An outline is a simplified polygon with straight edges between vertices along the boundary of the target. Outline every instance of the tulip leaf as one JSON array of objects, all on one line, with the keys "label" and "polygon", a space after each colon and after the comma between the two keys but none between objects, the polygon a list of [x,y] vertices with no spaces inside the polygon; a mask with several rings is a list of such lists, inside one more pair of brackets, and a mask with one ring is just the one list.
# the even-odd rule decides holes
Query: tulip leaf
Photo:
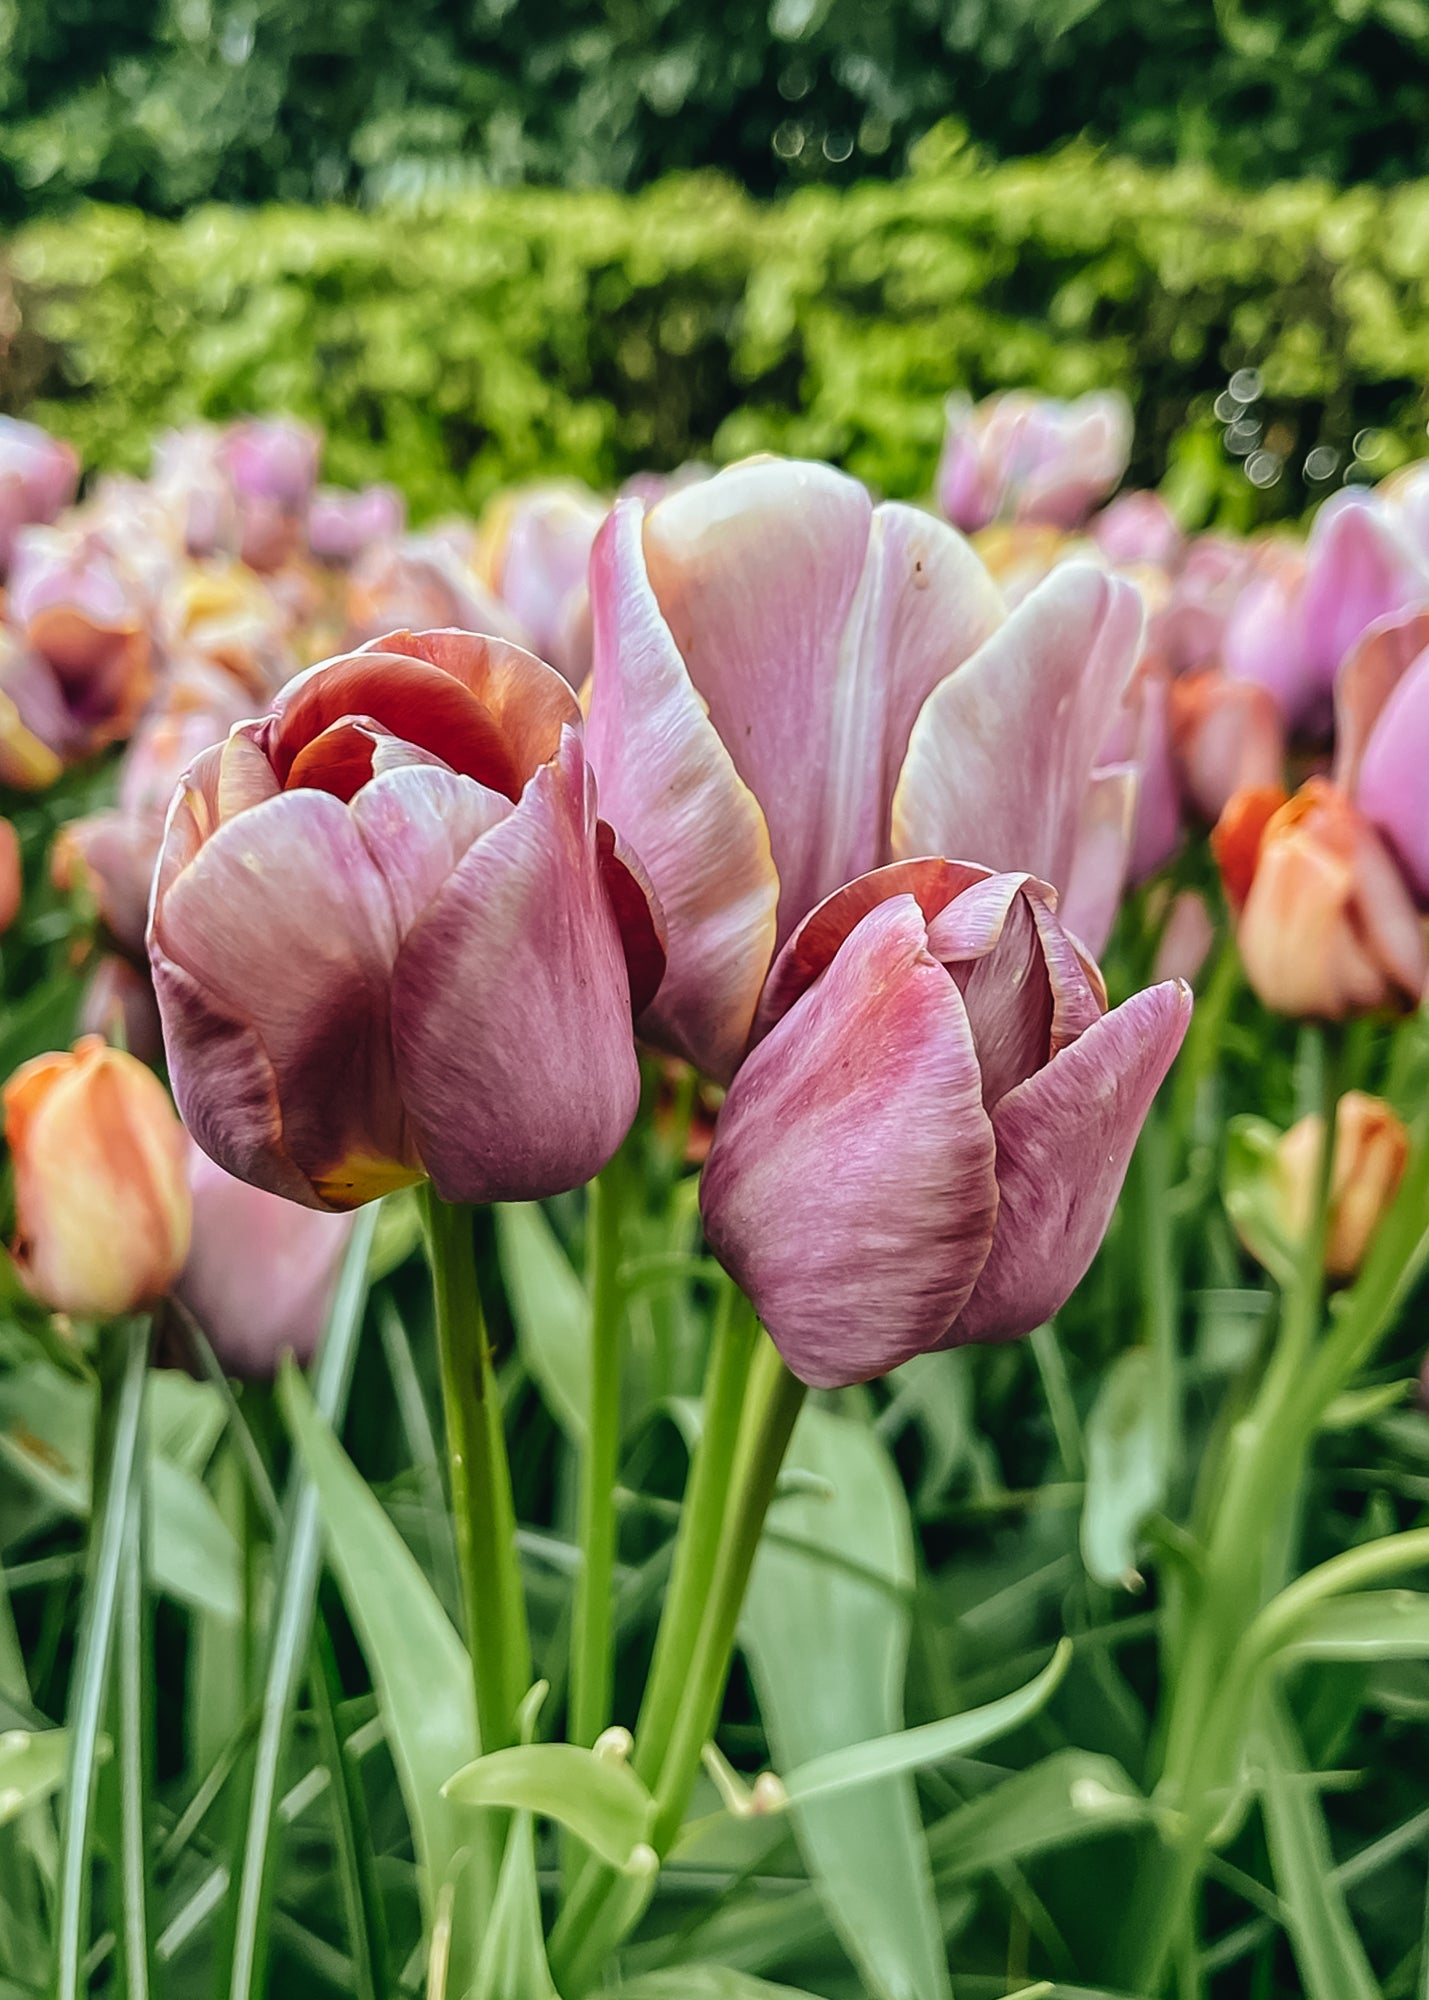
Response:
[{"label": "tulip leaf", "polygon": [[1252,1753],[1259,1769],[1262,1808],[1275,1886],[1285,1910],[1284,1919],[1308,2000],[1382,2000],[1381,1993],[1335,1877],[1333,1857],[1321,1807],[1313,1787],[1305,1781],[1305,1761],[1292,1724],[1277,1699],[1270,1695],[1261,1702]]},{"label": "tulip leaf", "polygon": [[1257,1262],[1284,1288],[1294,1280],[1298,1247],[1286,1236],[1283,1197],[1277,1153],[1283,1134],[1263,1118],[1243,1114],[1230,1120],[1227,1130],[1223,1191],[1226,1210],[1240,1238]]},{"label": "tulip leaf", "polygon": [[1135,1580],[1139,1530],[1165,1496],[1167,1472],[1165,1431],[1160,1411],[1156,1358],[1150,1348],[1135,1347],[1118,1354],[1105,1375],[1085,1428],[1086,1486],[1081,1523],[1081,1550],[1088,1573],[1100,1584],[1124,1586]]},{"label": "tulip leaf", "polygon": [[1365,1591],[1317,1603],[1298,1624],[1293,1638],[1281,1657],[1298,1660],[1359,1661],[1429,1658],[1429,1594],[1405,1590]]},{"label": "tulip leaf", "polygon": [[558,2000],[546,1956],[531,1814],[516,1812],[509,1830],[490,1918],[485,1927],[473,1990],[475,2000]]},{"label": "tulip leaf", "polygon": [[170,1458],[153,1456],[148,1467],[148,1504],[152,1538],[151,1567],[155,1584],[179,1602],[227,1621],[238,1621],[242,1610],[241,1562],[237,1543],[205,1484]]},{"label": "tulip leaf", "polygon": [[589,1400],[590,1348],[590,1308],[585,1290],[538,1202],[498,1204],[495,1212],[499,1259],[522,1356],[550,1412],[573,1445],[583,1442]]},{"label": "tulip leaf", "polygon": [[[778,1768],[791,1771],[899,1730],[911,1622],[909,1599],[914,1577],[912,1533],[904,1493],[885,1450],[868,1422],[812,1406],[801,1415],[788,1463],[823,1481],[822,1491],[808,1490],[777,1500],[756,1564],[741,1629],[773,1755]],[[914,1783],[908,1771],[891,1771],[846,1792],[794,1806],[792,1820],[802,1853],[831,1921],[875,2000],[949,2000],[948,1970]]]},{"label": "tulip leaf", "polygon": [[697,1964],[649,1973],[605,1991],[602,2000],[815,2000],[803,1990],[770,1983],[726,1966]]},{"label": "tulip leaf", "polygon": [[564,1742],[515,1746],[477,1759],[447,1781],[444,1794],[466,1805],[509,1808],[555,1820],[591,1848],[603,1861],[624,1871],[643,1872],[654,1804],[648,1789],[624,1761]]},{"label": "tulip leaf", "polygon": [[891,1774],[916,1772],[956,1756],[966,1755],[1027,1722],[1040,1711],[1062,1680],[1072,1657],[1070,1641],[1061,1641],[1047,1667],[1023,1688],[979,1708],[827,1753],[803,1765],[784,1780],[790,1803],[800,1805],[850,1792]]},{"label": "tulip leaf", "polygon": [[0,1736],[0,1825],[6,1824],[32,1804],[58,1791],[64,1780],[68,1750],[68,1733],[61,1728],[33,1733],[13,1729]]},{"label": "tulip leaf", "polygon": [[928,1829],[928,1847],[940,1885],[1027,1860],[1035,1855],[1146,1822],[1151,1814],[1150,1804],[1111,1757],[1068,1748],[1006,1778],[991,1790],[957,1808]]},{"label": "tulip leaf", "polygon": [[284,1365],[278,1391],[283,1413],[317,1496],[330,1557],[375,1683],[418,1854],[424,1909],[432,1922],[438,1893],[464,1844],[463,1813],[442,1792],[447,1777],[472,1761],[478,1744],[471,1674],[466,1652],[438,1597],[380,1504],[317,1411],[301,1374],[289,1361]]}]

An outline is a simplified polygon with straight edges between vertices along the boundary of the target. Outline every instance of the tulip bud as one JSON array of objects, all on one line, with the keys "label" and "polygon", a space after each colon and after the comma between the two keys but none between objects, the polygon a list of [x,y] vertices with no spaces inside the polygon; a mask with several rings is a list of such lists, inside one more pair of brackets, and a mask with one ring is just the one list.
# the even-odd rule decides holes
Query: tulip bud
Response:
[{"label": "tulip bud", "polygon": [[1249,681],[1237,681],[1211,667],[1185,674],[1173,684],[1171,695],[1171,738],[1181,790],[1187,802],[1205,821],[1215,822],[1232,796],[1244,788],[1279,785],[1284,770],[1285,732],[1281,712],[1268,690]]},{"label": "tulip bud", "polygon": [[18,915],[23,900],[23,884],[19,840],[13,824],[9,819],[0,818],[0,934],[8,931]]},{"label": "tulip bud", "polygon": [[1417,1005],[1429,973],[1423,927],[1399,870],[1373,826],[1333,783],[1312,777],[1291,800],[1274,788],[1251,788],[1233,796],[1212,835],[1212,845],[1229,899],[1238,914],[1237,936],[1248,981],[1266,1007],[1291,1016],[1336,1020],[1386,1009],[1406,1011]]},{"label": "tulip bud", "polygon": [[170,1287],[189,1250],[191,1215],[183,1131],[161,1083],[135,1058],[86,1036],[68,1053],[46,1054],[23,1065],[3,1088],[6,1134],[14,1162],[17,1224],[16,1261],[29,1290],[56,1311],[108,1318],[150,1304]]},{"label": "tulip bud", "polygon": [[51,522],[73,498],[79,475],[79,460],[71,447],[33,425],[7,416],[0,416],[0,572],[9,564],[16,532],[26,524]]},{"label": "tulip bud", "polygon": [[[1330,1278],[1348,1281],[1358,1273],[1380,1221],[1395,1199],[1408,1159],[1409,1143],[1404,1124],[1383,1100],[1356,1090],[1343,1095],[1337,1107],[1325,1264]],[[1299,1120],[1281,1139],[1276,1154],[1286,1233],[1294,1242],[1303,1241],[1310,1227],[1323,1139],[1323,1119],[1313,1114]]]}]

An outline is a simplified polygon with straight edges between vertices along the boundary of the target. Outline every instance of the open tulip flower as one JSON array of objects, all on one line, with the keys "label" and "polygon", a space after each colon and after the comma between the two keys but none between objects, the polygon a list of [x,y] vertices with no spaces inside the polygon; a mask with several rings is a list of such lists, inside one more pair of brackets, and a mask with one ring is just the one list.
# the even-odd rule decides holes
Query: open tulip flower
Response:
[{"label": "open tulip flower", "polygon": [[1026,1334],[1055,1312],[1084,1274],[1106,1229],[1144,1116],[1181,1043],[1191,1012],[1190,991],[1178,981],[1151,988],[1108,1013],[1099,975],[1054,917],[1052,892],[1034,879],[943,860],[912,860],[877,871],[837,892],[809,916],[781,951],[761,1001],[753,1048],[728,1091],[702,1181],[701,1207],[712,1248],[747,1292],[792,1371],[814,1387],[869,1380],[923,1351]]},{"label": "open tulip flower", "polygon": [[67,763],[85,757],[129,735],[151,691],[153,680],[149,610],[139,580],[99,534],[74,526],[24,528],[16,535],[7,604],[8,616],[24,647],[4,665],[3,686],[29,731]]},{"label": "open tulip flower", "polygon": [[512,644],[462,633],[396,634],[300,675],[262,720],[244,724],[196,760],[173,804],[155,880],[148,939],[175,1093],[190,1129],[213,1158],[239,1177],[313,1207],[347,1208],[426,1175],[446,1202],[534,1198],[582,1183],[610,1158],[636,1112],[639,1084],[630,1013],[648,1005],[664,965],[652,904],[597,816],[576,701],[559,674]]},{"label": "open tulip flower", "polygon": [[1020,390],[988,398],[976,406],[963,394],[948,398],[946,438],[937,481],[938,498],[948,520],[967,532],[1003,519],[1044,523],[1067,530],[1078,528],[1116,486],[1126,469],[1132,444],[1133,418],[1127,398],[1118,391],[1095,392],[1069,402]]},{"label": "open tulip flower", "polygon": [[1058,886],[1068,927],[1099,951],[1120,889],[1130,835],[1135,774],[1100,770],[1098,750],[1134,665],[1142,622],[1136,590],[1091,564],[1065,563],[1009,616],[989,575],[958,533],[903,504],[873,505],[862,485],[822,465],[756,458],[674,494],[645,515],[638,500],[620,501],[598,535],[590,566],[594,647],[587,726],[604,809],[647,866],[668,922],[669,974],[639,1027],[649,1041],[726,1080],[743,1054],[772,955],[822,897],[890,859],[934,853],[972,856],[996,868],[1025,869]]}]

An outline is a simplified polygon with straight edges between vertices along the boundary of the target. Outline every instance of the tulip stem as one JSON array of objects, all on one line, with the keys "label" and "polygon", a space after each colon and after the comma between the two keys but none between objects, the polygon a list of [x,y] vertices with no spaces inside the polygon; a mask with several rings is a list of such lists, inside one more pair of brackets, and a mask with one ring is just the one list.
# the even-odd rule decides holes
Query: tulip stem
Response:
[{"label": "tulip stem", "polygon": [[620,1155],[590,1184],[587,1209],[588,1270],[591,1328],[588,1421],[582,1456],[579,1513],[580,1566],[575,1581],[571,1642],[570,1741],[590,1747],[610,1720],[613,1673],[613,1582],[616,1547],[615,1486],[619,1468],[623,1295],[620,1280]]},{"label": "tulip stem", "polygon": [[530,1647],[516,1537],[515,1514],[498,1387],[477,1281],[470,1207],[445,1203],[427,1186],[422,1193],[423,1215],[434,1289],[437,1340],[467,1640],[472,1666],[481,1754],[512,1746],[517,1736],[516,1713],[530,1683]]}]

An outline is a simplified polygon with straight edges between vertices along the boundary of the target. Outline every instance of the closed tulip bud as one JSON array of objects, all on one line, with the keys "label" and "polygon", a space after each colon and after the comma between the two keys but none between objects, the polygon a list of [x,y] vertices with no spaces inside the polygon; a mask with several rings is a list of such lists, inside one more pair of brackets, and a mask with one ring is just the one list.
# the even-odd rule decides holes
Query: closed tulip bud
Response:
[{"label": "closed tulip bud", "polygon": [[0,818],[0,935],[9,930],[19,913],[23,898],[23,884],[20,847],[15,827],[9,819]]},{"label": "closed tulip bud", "polygon": [[943,514],[955,525],[968,532],[1000,519],[1046,523],[1066,530],[1077,528],[1117,484],[1126,468],[1132,441],[1132,412],[1124,395],[1114,392],[1094,392],[1069,403],[1021,391],[995,396],[974,407],[964,394],[948,398],[947,434],[936,483]]},{"label": "closed tulip bud", "polygon": [[923,1351],[1024,1335],[1056,1312],[1086,1271],[1108,1224],[1142,1120],[1185,1034],[1192,1000],[1180,983],[1150,988],[1108,1013],[1100,976],[1056,920],[1045,884],[948,860],[897,863],[844,887],[809,916],[776,959],[755,1023],[754,1046],[729,1087],[701,1183],[701,1210],[713,1251],[746,1291],[793,1372],[812,1386],[840,1386],[876,1376]]},{"label": "closed tulip bud", "polygon": [[193,1206],[193,1230],[189,1256],[174,1286],[174,1296],[194,1315],[224,1367],[248,1379],[271,1376],[286,1351],[305,1364],[313,1355],[327,1317],[351,1233],[353,1217],[304,1208],[230,1176],[190,1141],[187,1150]]},{"label": "closed tulip bud", "polygon": [[79,462],[73,448],[34,425],[8,416],[0,416],[0,575],[8,568],[17,532],[27,524],[49,524],[73,500],[79,476]]},{"label": "closed tulip bud", "polygon": [[305,509],[315,487],[322,446],[321,434],[292,418],[247,419],[232,424],[223,435],[220,454],[235,488],[245,501],[269,502],[290,515]]},{"label": "closed tulip bud", "polygon": [[112,1317],[153,1303],[169,1289],[189,1250],[191,1216],[184,1134],[163,1086],[136,1058],[87,1036],[69,1053],[47,1054],[23,1065],[3,1088],[6,1134],[14,1165],[17,1226],[16,1261],[29,1290],[55,1310],[90,1317]]},{"label": "closed tulip bud", "polygon": [[161,1063],[164,1055],[162,1030],[151,980],[145,970],[141,970],[128,959],[114,952],[100,955],[79,1002],[78,1027],[87,1035],[96,1035],[115,1046],[123,1048],[149,1066]]},{"label": "closed tulip bud", "polygon": [[210,1156],[241,1178],[312,1207],[348,1208],[427,1175],[445,1201],[536,1198],[582,1183],[608,1161],[635,1115],[640,1085],[630,1015],[647,1004],[663,972],[664,952],[647,892],[597,814],[578,704],[556,671],[509,643],[458,632],[399,633],[298,676],[263,719],[243,724],[197,759],[171,809],[150,905],[149,947],[175,1093],[189,1128]]},{"label": "closed tulip bud", "polygon": [[1233,679],[1213,668],[1204,668],[1178,678],[1171,688],[1171,738],[1180,790],[1188,806],[1202,821],[1214,823],[1235,793],[1249,787],[1275,786],[1282,781],[1285,759],[1285,724],[1274,698],[1261,686]]},{"label": "closed tulip bud", "polygon": [[346,643],[356,647],[394,629],[420,630],[454,628],[505,638],[524,646],[530,639],[523,626],[474,570],[465,552],[441,531],[433,530],[396,540],[371,543],[355,563],[347,580]]},{"label": "closed tulip bud", "polygon": [[[1337,1107],[1325,1263],[1329,1277],[1347,1282],[1357,1274],[1381,1220],[1393,1202],[1408,1161],[1409,1143],[1404,1124],[1383,1100],[1355,1090],[1343,1095]],[[1312,1113],[1284,1133],[1276,1153],[1285,1236],[1292,1242],[1304,1241],[1310,1227],[1320,1169],[1324,1120]]]},{"label": "closed tulip bud", "polygon": [[1417,1005],[1429,975],[1424,930],[1399,870],[1375,829],[1338,787],[1323,778],[1311,778],[1290,800],[1277,788],[1251,789],[1232,797],[1213,833],[1212,844],[1229,900],[1237,913],[1237,939],[1249,983],[1267,1008],[1290,1016],[1337,1020],[1383,1010],[1408,1011]]}]

